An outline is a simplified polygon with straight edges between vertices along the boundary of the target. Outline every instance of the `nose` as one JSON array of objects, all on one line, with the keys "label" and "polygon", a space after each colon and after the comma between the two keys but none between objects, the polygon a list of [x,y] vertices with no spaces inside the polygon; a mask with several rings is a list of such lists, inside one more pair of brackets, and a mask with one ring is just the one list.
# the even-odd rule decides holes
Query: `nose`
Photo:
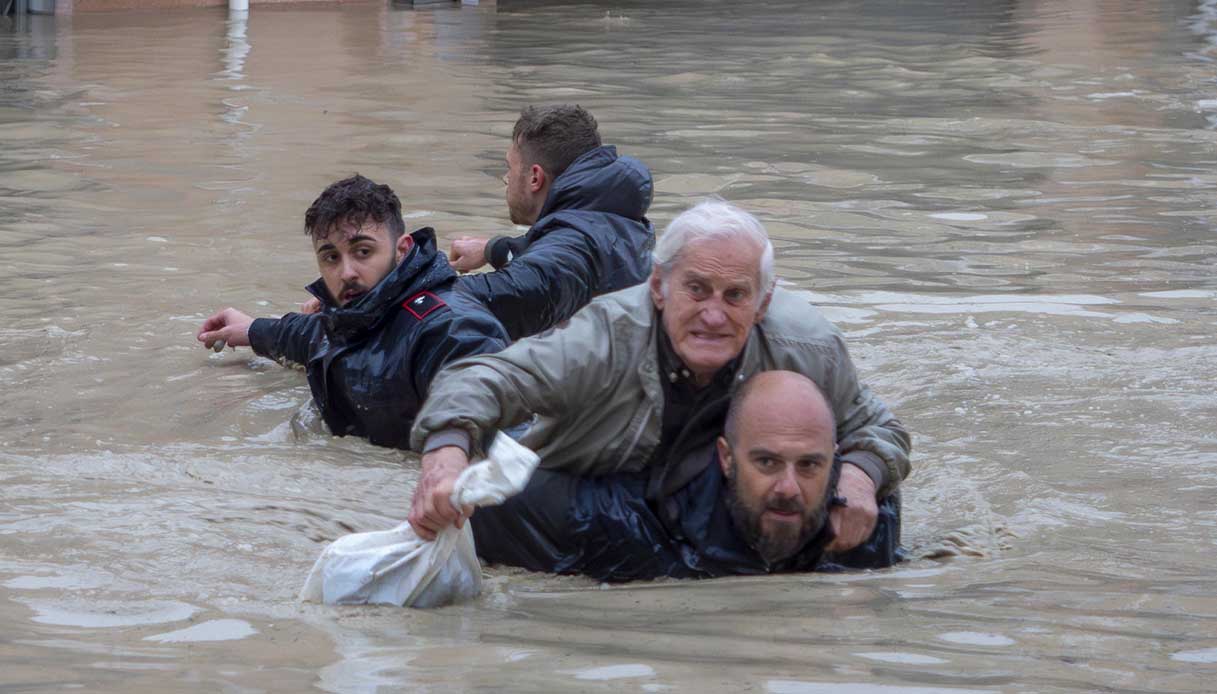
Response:
[{"label": "nose", "polygon": [[801,492],[796,475],[795,466],[787,464],[784,468],[779,478],[775,483],[773,490],[774,495],[784,498],[791,498],[798,497]]},{"label": "nose", "polygon": [[710,300],[702,310],[700,316],[702,322],[705,327],[713,329],[723,326],[726,322],[726,315],[716,300]]},{"label": "nose", "polygon": [[343,259],[341,270],[341,278],[345,281],[350,281],[358,279],[358,274],[356,264],[351,258],[348,257]]}]

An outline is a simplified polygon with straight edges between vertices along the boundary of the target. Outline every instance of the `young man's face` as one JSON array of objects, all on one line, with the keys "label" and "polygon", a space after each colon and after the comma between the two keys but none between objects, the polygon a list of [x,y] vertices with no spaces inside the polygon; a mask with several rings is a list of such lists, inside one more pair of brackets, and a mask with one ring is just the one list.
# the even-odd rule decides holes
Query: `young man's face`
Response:
[{"label": "young man's face", "polygon": [[526,163],[517,143],[513,142],[506,154],[508,170],[503,179],[506,186],[506,202],[512,223],[522,225],[531,225],[536,222],[539,211],[539,205],[531,189],[533,176],[532,167]]},{"label": "young man's face", "polygon": [[[368,221],[360,228],[346,223],[336,225],[325,238],[314,239],[314,247],[320,272],[326,287],[339,306],[344,306],[371,290],[396,266],[398,259],[398,248],[385,224]],[[401,239],[409,239],[406,234]]]},{"label": "young man's face", "polygon": [[736,527],[767,562],[774,563],[794,555],[820,530],[826,520],[835,443],[831,422],[811,421],[786,403],[779,401],[758,409],[741,418],[733,446],[724,437],[718,440],[720,463],[728,480],[728,502]]}]

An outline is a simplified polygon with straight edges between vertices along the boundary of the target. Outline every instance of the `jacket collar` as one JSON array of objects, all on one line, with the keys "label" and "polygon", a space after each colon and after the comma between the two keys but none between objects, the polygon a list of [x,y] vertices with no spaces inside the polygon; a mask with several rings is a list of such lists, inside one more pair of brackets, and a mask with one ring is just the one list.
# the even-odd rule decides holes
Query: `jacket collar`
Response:
[{"label": "jacket collar", "polygon": [[438,253],[434,230],[429,226],[410,233],[415,243],[408,256],[368,292],[340,308],[320,278],[308,286],[307,290],[323,303],[322,319],[328,336],[349,341],[371,330],[393,315],[395,305],[417,293],[434,287],[456,276],[443,255]]},{"label": "jacket collar", "polygon": [[765,349],[763,322],[754,325],[751,329],[742,353],[735,360],[737,367],[735,378],[737,386],[753,375],[764,370],[763,353]]}]

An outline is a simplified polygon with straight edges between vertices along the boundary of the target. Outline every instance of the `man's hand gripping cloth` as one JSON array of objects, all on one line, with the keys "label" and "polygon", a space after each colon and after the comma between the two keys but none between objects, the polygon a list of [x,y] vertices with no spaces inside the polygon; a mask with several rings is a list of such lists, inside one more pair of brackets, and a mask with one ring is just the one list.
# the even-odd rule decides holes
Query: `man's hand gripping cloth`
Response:
[{"label": "man's hand gripping cloth", "polygon": [[[473,598],[481,592],[482,575],[470,526],[467,521],[462,529],[450,526],[441,531],[433,543],[420,539],[408,522],[386,531],[351,534],[334,541],[324,550],[312,569],[300,594],[300,600],[333,604],[389,604],[423,608],[436,607]],[[450,501],[457,508],[498,505],[524,488],[539,462],[537,454],[502,433],[497,433],[486,460],[470,465],[458,478]]]}]

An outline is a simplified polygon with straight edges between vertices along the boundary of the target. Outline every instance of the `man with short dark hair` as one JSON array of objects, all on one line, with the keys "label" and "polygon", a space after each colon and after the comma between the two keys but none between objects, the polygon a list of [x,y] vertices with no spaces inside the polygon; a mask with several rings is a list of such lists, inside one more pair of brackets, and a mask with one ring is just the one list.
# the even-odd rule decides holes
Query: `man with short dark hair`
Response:
[{"label": "man with short dark hair", "polygon": [[450,257],[454,268],[465,273],[489,263],[494,271],[461,277],[462,285],[493,312],[514,339],[538,333],[561,323],[596,296],[638,284],[649,275],[653,228],[645,216],[653,197],[653,183],[649,170],[634,158],[617,155],[615,147],[602,145],[595,118],[579,105],[526,106],[516,123],[507,155],[506,200],[512,223],[531,226],[527,233],[518,237],[498,236],[491,239],[464,237],[453,242]]},{"label": "man with short dark hair", "polygon": [[449,362],[459,357],[497,351],[507,345],[507,334],[486,308],[457,290],[457,276],[436,247],[434,231],[429,226],[406,235],[399,199],[389,187],[358,175],[333,183],[315,200],[305,214],[305,231],[310,235],[322,277],[307,288],[322,305],[319,313],[289,313],[278,319],[253,318],[230,307],[207,318],[196,337],[208,347],[251,346],[258,355],[306,366],[312,396],[332,434],[365,436],[374,444],[407,449],[409,429],[436,373]]},{"label": "man with short dark hair", "polygon": [[830,507],[842,503],[836,495],[841,463],[835,456],[835,416],[821,391],[810,378],[788,371],[768,371],[753,376],[737,390],[723,425],[724,401],[698,414],[697,436],[687,437],[672,453],[693,475],[658,503],[647,499],[650,474],[624,473],[582,478],[567,472],[538,469],[523,492],[499,506],[478,509],[470,521],[479,555],[487,561],[540,571],[587,575],[601,581],[621,581],[661,577],[697,578],[838,568],[869,568],[887,566],[898,560],[900,521],[894,498],[881,504],[876,528],[868,542],[852,551],[835,555],[825,551],[834,534],[827,520]]}]

